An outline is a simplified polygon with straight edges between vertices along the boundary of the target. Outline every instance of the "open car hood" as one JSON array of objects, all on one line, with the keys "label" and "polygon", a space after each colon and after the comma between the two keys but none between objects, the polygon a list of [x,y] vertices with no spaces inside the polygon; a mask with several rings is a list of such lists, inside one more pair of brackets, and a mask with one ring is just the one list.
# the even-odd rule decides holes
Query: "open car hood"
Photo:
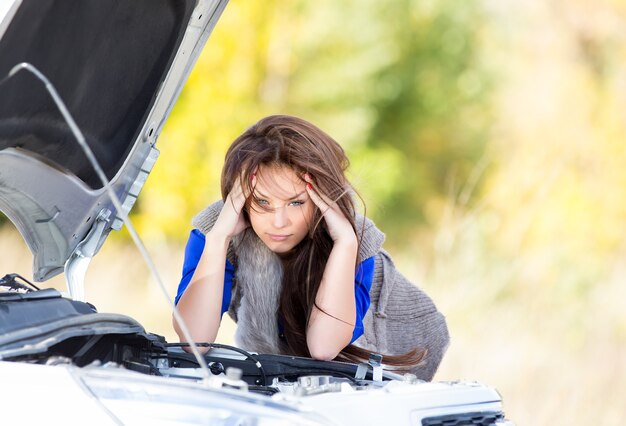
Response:
[{"label": "open car hood", "polygon": [[[130,211],[158,155],[155,142],[191,69],[225,6],[227,0],[12,0],[12,6],[0,8],[0,158],[0,210],[14,223],[34,255],[33,276],[36,281],[43,281],[63,272],[66,262],[81,249],[91,255],[98,251],[111,229],[119,230],[122,225],[121,217]],[[118,211],[42,81],[26,70],[22,70],[5,79],[14,67],[23,62],[30,63],[44,75],[55,87],[122,203],[123,213]]]}]

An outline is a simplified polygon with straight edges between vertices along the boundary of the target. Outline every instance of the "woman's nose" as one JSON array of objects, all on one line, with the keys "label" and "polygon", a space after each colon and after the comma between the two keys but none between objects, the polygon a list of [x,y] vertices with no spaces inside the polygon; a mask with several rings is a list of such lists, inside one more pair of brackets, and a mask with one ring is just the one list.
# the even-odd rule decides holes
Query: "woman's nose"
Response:
[{"label": "woman's nose", "polygon": [[285,208],[276,208],[274,212],[273,221],[273,223],[274,227],[278,228],[282,228],[288,225],[289,224],[289,220],[286,213]]}]

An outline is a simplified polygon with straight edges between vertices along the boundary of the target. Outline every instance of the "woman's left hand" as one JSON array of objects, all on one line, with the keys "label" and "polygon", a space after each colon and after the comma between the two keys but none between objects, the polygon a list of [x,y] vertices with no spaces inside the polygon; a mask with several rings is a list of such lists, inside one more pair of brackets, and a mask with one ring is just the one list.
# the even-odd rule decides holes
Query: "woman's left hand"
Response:
[{"label": "woman's left hand", "polygon": [[307,183],[306,187],[308,195],[320,210],[325,220],[330,235],[334,243],[344,243],[355,244],[358,242],[353,227],[340,209],[337,204],[326,196],[317,191],[310,175],[304,173],[304,179]]}]

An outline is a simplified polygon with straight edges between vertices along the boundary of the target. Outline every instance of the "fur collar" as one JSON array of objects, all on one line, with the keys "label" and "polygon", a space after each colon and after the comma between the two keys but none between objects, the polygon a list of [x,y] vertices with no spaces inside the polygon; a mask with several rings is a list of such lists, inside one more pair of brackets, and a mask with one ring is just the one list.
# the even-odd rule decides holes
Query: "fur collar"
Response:
[{"label": "fur collar", "polygon": [[[283,275],[282,264],[278,256],[269,249],[250,227],[231,241],[227,257],[235,267],[235,283],[229,313],[238,323],[235,339],[236,345],[241,348],[260,353],[284,353],[284,347],[279,338],[277,315]],[[364,229],[359,252],[362,261],[378,253],[385,238],[384,234],[368,219],[358,215],[356,219],[357,231]],[[223,206],[223,201],[217,201],[199,213],[192,221],[193,225],[205,234],[209,232],[216,220]]]}]

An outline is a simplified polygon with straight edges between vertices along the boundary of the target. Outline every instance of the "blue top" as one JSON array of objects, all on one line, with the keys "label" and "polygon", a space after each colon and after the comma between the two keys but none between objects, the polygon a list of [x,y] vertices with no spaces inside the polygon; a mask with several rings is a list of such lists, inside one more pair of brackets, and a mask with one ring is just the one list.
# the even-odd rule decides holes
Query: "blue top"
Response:
[{"label": "blue top", "polygon": [[[370,305],[370,297],[369,292],[371,288],[374,274],[375,257],[373,256],[362,261],[357,268],[355,275],[355,295],[356,313],[355,326],[351,342],[353,342],[362,335],[364,331],[363,324],[363,319]],[[182,271],[182,277],[178,287],[175,303],[177,303],[187,287],[194,273],[204,248],[205,242],[205,235],[197,229],[193,229],[190,234],[185,250],[184,261]],[[234,266],[226,259],[224,281],[224,287],[221,311],[223,315],[228,309],[231,301],[232,293],[232,282],[235,271]]]}]

